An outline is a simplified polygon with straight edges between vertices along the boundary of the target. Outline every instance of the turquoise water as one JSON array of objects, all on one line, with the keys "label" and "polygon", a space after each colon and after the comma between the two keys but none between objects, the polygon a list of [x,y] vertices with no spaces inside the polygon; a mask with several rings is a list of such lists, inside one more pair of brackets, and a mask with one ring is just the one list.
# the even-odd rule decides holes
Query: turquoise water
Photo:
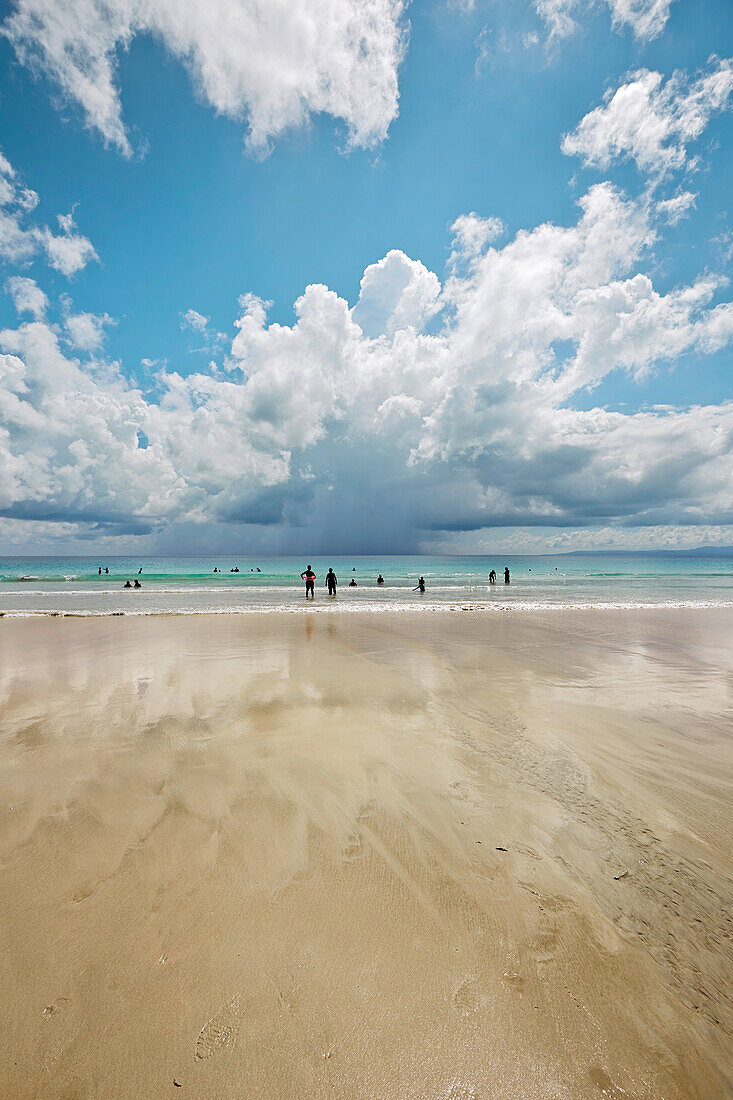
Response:
[{"label": "turquoise water", "polygon": [[[310,563],[317,574],[315,608],[371,610],[429,608],[445,606],[544,608],[571,606],[714,606],[733,603],[733,555],[711,554],[658,555],[596,554],[532,556],[434,556],[298,558],[196,557],[17,557],[0,559],[0,612],[6,614],[72,613],[79,614],[231,612],[304,609],[306,605],[300,574]],[[330,601],[323,586],[329,565],[333,567],[339,580],[338,597]],[[141,590],[124,590],[124,581],[136,579],[140,568]],[[419,576],[424,575],[428,591],[423,595],[413,591]],[[497,586],[489,586],[488,574],[493,567],[499,576]],[[503,585],[503,567],[510,568],[511,584]],[[382,587],[375,584],[380,571],[386,580]],[[347,587],[353,576],[358,587]]]}]

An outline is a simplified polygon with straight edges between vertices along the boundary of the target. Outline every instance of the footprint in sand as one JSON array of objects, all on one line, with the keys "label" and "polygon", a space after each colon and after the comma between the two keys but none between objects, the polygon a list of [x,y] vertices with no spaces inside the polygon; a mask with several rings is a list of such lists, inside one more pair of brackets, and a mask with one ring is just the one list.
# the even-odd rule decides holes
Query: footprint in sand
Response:
[{"label": "footprint in sand", "polygon": [[44,1007],[42,1015],[44,1019],[49,1019],[70,1003],[70,999],[62,996],[58,998],[51,1004]]},{"label": "footprint in sand", "polygon": [[591,1083],[599,1090],[601,1095],[612,1100],[617,1097],[620,1100],[633,1100],[629,1093],[620,1086],[616,1085],[602,1067],[597,1065],[591,1067],[588,1072]]},{"label": "footprint in sand", "polygon": [[353,862],[361,857],[363,853],[362,841],[359,834],[354,834],[348,840],[341,850],[341,855],[343,863],[349,863]]},{"label": "footprint in sand", "polygon": [[221,1010],[204,1025],[199,1034],[195,1049],[195,1060],[202,1060],[208,1058],[220,1049],[231,1049],[235,1048],[238,1029],[238,1024],[243,1012],[238,995],[234,996],[225,1004]]},{"label": "footprint in sand", "polygon": [[480,978],[467,977],[460,985],[453,995],[453,1005],[456,1010],[463,1015],[473,1014],[485,1007],[488,1001],[488,992],[484,983]]}]

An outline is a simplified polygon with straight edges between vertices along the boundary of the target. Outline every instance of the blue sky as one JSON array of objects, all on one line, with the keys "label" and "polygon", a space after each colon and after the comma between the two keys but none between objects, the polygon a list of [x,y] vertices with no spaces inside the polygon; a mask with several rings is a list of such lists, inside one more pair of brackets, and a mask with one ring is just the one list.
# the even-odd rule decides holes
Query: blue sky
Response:
[{"label": "blue sky", "polygon": [[256,548],[268,551],[531,550],[733,543],[730,273],[733,243],[730,211],[733,10],[727,0],[478,0],[468,3],[345,0],[337,17],[326,0],[284,2],[263,26],[252,0],[181,4],[180,26],[160,2],[92,4],[100,19],[79,18],[79,0],[20,0],[2,5],[0,125],[6,219],[0,226],[4,295],[0,296],[0,539],[17,552]]}]

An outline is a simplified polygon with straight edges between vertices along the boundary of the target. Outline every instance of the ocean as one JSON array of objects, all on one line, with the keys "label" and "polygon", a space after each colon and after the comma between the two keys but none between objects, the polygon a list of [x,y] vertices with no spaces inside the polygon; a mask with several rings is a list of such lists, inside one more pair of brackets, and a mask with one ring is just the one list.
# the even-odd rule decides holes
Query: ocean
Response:
[{"label": "ocean", "polygon": [[[669,554],[574,554],[535,556],[382,556],[297,559],[292,557],[11,557],[0,559],[0,615],[72,614],[77,615],[236,613],[274,611],[427,610],[447,607],[481,609],[520,609],[712,606],[733,604],[733,554],[689,553]],[[306,603],[300,574],[310,563],[317,576],[315,601]],[[327,568],[333,568],[339,580],[338,597],[330,600],[324,587]],[[124,589],[124,582],[140,577],[141,589]],[[425,594],[413,591],[421,574],[426,580]],[[498,573],[497,584],[490,587],[487,575],[492,568]],[[503,584],[504,567],[510,570],[511,584]],[[386,583],[376,585],[380,572]]]}]

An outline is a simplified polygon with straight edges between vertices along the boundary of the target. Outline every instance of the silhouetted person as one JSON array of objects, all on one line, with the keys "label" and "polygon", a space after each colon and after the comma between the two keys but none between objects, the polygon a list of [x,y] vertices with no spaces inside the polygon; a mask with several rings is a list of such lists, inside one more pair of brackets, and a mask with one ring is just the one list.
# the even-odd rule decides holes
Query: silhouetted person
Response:
[{"label": "silhouetted person", "polygon": [[421,576],[418,583],[417,587],[412,591],[418,591],[418,589],[422,595],[426,591],[426,587],[423,575]]},{"label": "silhouetted person", "polygon": [[326,584],[329,596],[335,596],[338,581],[332,568],[330,568],[326,576]]},{"label": "silhouetted person", "polygon": [[132,585],[130,581],[128,580],[127,580],[124,585],[123,587],[127,589],[133,588],[132,587]]},{"label": "silhouetted person", "polygon": [[136,578],[134,581],[134,585],[133,587],[137,589],[141,589],[142,586],[139,580]]},{"label": "silhouetted person", "polygon": [[261,571],[260,567],[257,567],[256,570],[257,573],[261,573]]},{"label": "silhouetted person", "polygon": [[219,572],[217,567],[215,567],[213,571],[214,573],[218,573]]},{"label": "silhouetted person", "polygon": [[102,571],[101,565],[98,569],[98,575],[100,575],[101,577]]},{"label": "silhouetted person", "polygon": [[491,569],[489,576],[489,581],[492,585],[496,583],[497,576],[495,570]]},{"label": "silhouetted person", "polygon": [[142,567],[141,566],[138,571],[138,575],[141,575],[143,571]]},{"label": "silhouetted person", "polygon": [[385,584],[383,576],[380,573],[377,579],[377,584],[380,585]]},{"label": "silhouetted person", "polygon": [[305,580],[306,591],[305,594],[307,599],[310,592],[310,597],[314,600],[314,583],[316,578],[316,574],[313,571],[310,565],[308,565],[306,570],[301,575],[301,579]]},{"label": "silhouetted person", "polygon": [[504,574],[504,581],[505,585],[511,584],[510,583],[510,572],[508,567],[505,567]]},{"label": "silhouetted person", "polygon": [[349,583],[349,587],[357,587],[357,583],[355,579],[353,578],[352,578]]},{"label": "silhouetted person", "polygon": [[105,567],[105,574],[109,574],[109,570],[108,567]]}]

